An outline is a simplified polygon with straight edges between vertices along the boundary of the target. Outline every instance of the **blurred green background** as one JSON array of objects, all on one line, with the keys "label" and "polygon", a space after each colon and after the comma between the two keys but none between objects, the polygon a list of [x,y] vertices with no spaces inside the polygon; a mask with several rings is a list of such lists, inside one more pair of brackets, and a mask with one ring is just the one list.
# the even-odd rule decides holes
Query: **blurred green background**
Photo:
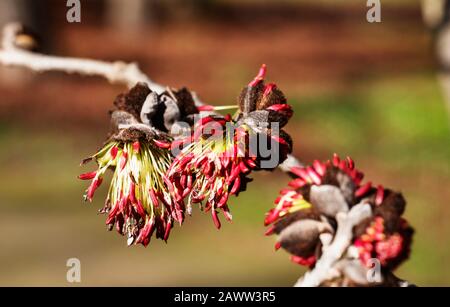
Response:
[{"label": "blurred green background", "polygon": [[[335,152],[353,157],[367,179],[402,192],[408,201],[406,216],[416,230],[411,258],[398,269],[397,275],[419,285],[450,285],[450,245],[448,239],[450,232],[450,146],[449,115],[437,76],[432,33],[423,25],[419,1],[382,1],[382,22],[371,24],[366,21],[365,1],[232,1],[153,1],[132,18],[127,18],[125,9],[114,12],[107,1],[83,1],[81,24],[68,24],[65,19],[65,1],[29,1],[18,18],[33,25],[42,36],[43,50],[56,54],[114,60],[137,61],[154,81],[176,87],[187,86],[211,104],[231,104],[262,63],[268,64],[268,80],[277,83],[295,109],[295,115],[287,128],[294,140],[296,156],[306,163],[316,159],[327,159]],[[182,227],[175,227],[167,244],[154,239],[146,249],[140,246],[127,247],[125,239],[114,232],[106,232],[105,217],[97,214],[103,203],[106,187],[102,187],[92,204],[81,202],[86,183],[75,179],[79,173],[92,169],[92,165],[79,167],[78,162],[98,149],[108,130],[108,112],[116,95],[124,91],[123,87],[110,85],[100,78],[86,78],[55,73],[35,75],[25,70],[1,68],[0,77],[0,285],[73,285],[66,281],[66,260],[75,257],[81,260],[81,285],[232,286],[292,286],[304,270],[290,261],[288,254],[282,251],[274,252],[274,237],[264,237],[263,218],[281,188],[287,184],[289,178],[280,172],[255,174],[247,192],[229,202],[233,215],[233,223],[224,223],[220,231],[215,230],[210,216],[195,210]]]}]

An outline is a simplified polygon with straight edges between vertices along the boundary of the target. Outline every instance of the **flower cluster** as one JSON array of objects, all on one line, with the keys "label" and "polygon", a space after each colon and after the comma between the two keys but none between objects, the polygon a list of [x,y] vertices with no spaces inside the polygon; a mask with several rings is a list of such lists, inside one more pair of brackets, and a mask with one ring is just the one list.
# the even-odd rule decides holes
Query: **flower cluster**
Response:
[{"label": "flower cluster", "polygon": [[[235,108],[239,109],[234,116],[208,115],[195,120],[200,111],[217,111],[230,107],[195,106],[191,93],[186,89],[166,91],[160,94],[151,91],[147,85],[139,83],[128,92],[118,96],[114,103],[116,108],[111,113],[111,132],[104,146],[95,154],[83,162],[94,160],[98,166],[96,171],[80,175],[79,179],[92,180],[84,199],[91,201],[95,191],[102,183],[106,170],[112,170],[113,174],[105,206],[100,212],[107,214],[106,223],[109,229],[116,228],[119,233],[128,237],[128,244],[148,244],[155,231],[156,237],[166,241],[174,222],[183,223],[186,214],[192,214],[192,204],[199,203],[202,209],[211,212],[216,227],[221,228],[218,212],[222,211],[227,221],[232,218],[227,202],[231,195],[237,195],[246,188],[251,171],[265,168],[272,169],[284,160],[291,149],[292,143],[288,134],[280,129],[287,123],[293,112],[281,91],[273,84],[264,84],[266,68],[263,64],[258,74],[242,91]],[[258,149],[261,140],[270,142],[271,153],[274,157],[268,167]],[[171,132],[177,128],[186,129],[186,122],[190,132],[187,136],[176,138]]]},{"label": "flower cluster", "polygon": [[[292,115],[292,111],[283,95],[274,84],[265,85],[263,80],[267,68],[263,65],[257,77],[243,90],[239,100],[240,108],[235,116],[209,116],[201,118],[195,125],[192,135],[178,141],[176,145],[183,145],[183,149],[175,158],[169,169],[165,182],[170,187],[175,201],[181,207],[187,206],[189,213],[193,204],[198,202],[203,210],[211,212],[215,226],[219,229],[221,225],[218,215],[218,210],[222,211],[226,219],[230,221],[232,217],[227,203],[230,195],[237,195],[246,188],[246,183],[252,180],[248,177],[252,170],[263,169],[257,146],[251,146],[253,140],[262,136],[259,140],[273,140],[276,160],[272,168],[284,160],[291,149],[290,137],[284,131],[280,133],[271,128],[269,121],[273,120],[279,126],[284,126]],[[207,105],[204,110],[210,109]]]},{"label": "flower cluster", "polygon": [[[404,246],[404,236],[398,233],[387,235],[384,230],[384,220],[381,216],[377,216],[366,229],[364,234],[363,234],[354,241],[354,246],[357,248],[360,259],[366,266],[371,267],[371,259],[376,258],[379,260],[382,266],[387,266],[391,260],[395,260],[400,254]],[[407,224],[405,220],[403,220],[400,226],[402,230],[407,229]]]},{"label": "flower cluster", "polygon": [[[170,95],[166,93],[159,95],[151,92],[145,84],[138,84],[128,92],[117,97],[115,103],[116,109],[111,114],[112,131],[104,146],[94,155],[83,161],[85,163],[94,159],[98,166],[97,170],[78,176],[84,180],[92,180],[90,185],[86,191],[85,200],[91,201],[97,188],[101,185],[105,174],[108,169],[112,170],[113,174],[104,207],[99,211],[107,215],[106,223],[111,231],[114,227],[121,235],[126,235],[128,245],[135,244],[142,244],[147,247],[153,234],[157,237],[166,241],[175,222],[182,223],[185,215],[185,208],[172,200],[169,190],[163,179],[172,161],[170,147],[172,139],[165,131],[178,121],[194,114],[195,110],[184,107],[183,112],[179,112],[179,105],[193,105],[193,101],[186,98],[186,90],[181,90]],[[167,98],[172,96],[177,98],[176,102]]]},{"label": "flower cluster", "polygon": [[371,217],[363,221],[354,228],[353,244],[363,265],[369,266],[371,258],[377,258],[384,269],[393,269],[408,257],[413,231],[406,221],[402,216],[406,204],[401,194],[394,192],[379,185],[375,187],[370,182],[362,184],[363,174],[355,168],[355,164],[351,158],[341,159],[335,154],[332,159],[325,162],[315,160],[311,166],[303,167],[295,167],[290,170],[295,177],[289,184],[290,188],[283,189],[275,202],[275,207],[268,212],[265,219],[265,225],[271,225],[265,234],[269,235],[276,233],[279,237],[276,247],[282,247],[292,254],[291,260],[301,265],[314,266],[315,262],[321,255],[321,242],[319,238],[320,234],[327,233],[334,234],[337,226],[336,215],[340,212],[347,212],[355,205],[361,203],[370,204],[372,211]]},{"label": "flower cluster", "polygon": [[174,220],[182,222],[183,210],[172,205],[169,193],[161,179],[170,164],[170,153],[167,148],[159,147],[167,141],[154,139],[153,143],[140,140],[132,142],[125,142],[118,140],[111,140],[97,153],[92,158],[98,163],[98,169],[93,172],[80,175],[79,179],[93,179],[84,197],[91,202],[96,189],[101,183],[107,169],[114,169],[110,186],[104,208],[100,212],[108,214],[106,221],[109,229],[116,228],[119,233],[127,236],[129,245],[133,243],[142,243],[145,247],[149,242],[152,235],[156,229],[156,237],[167,240]]},{"label": "flower cluster", "polygon": [[[204,211],[210,211],[215,225],[219,229],[221,225],[216,210],[221,210],[228,221],[232,219],[227,203],[229,196],[238,194],[245,189],[246,183],[251,180],[246,176],[256,167],[256,157],[250,154],[245,145],[247,132],[241,128],[228,137],[224,138],[225,134],[226,124],[232,122],[229,117],[224,118],[204,117],[196,126],[193,142],[186,146],[180,155],[176,157],[169,169],[166,182],[173,194],[173,199],[182,206],[186,197],[188,211],[191,211],[192,204],[205,202]],[[213,130],[204,127],[213,125],[218,129],[208,136],[198,131]]]}]

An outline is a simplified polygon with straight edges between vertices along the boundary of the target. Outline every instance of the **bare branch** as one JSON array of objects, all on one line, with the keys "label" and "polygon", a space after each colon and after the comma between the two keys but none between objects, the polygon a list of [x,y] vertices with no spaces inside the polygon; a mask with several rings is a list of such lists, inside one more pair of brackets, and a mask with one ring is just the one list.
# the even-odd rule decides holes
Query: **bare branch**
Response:
[{"label": "bare branch", "polygon": [[337,221],[337,229],[333,240],[331,241],[329,236],[323,238],[322,242],[323,244],[323,251],[322,255],[312,270],[307,272],[303,277],[299,279],[295,285],[297,287],[315,287],[320,285],[324,282],[338,276],[339,273],[335,267],[338,262],[346,255],[347,250],[351,243],[353,236],[353,228],[363,220],[371,216],[371,208],[369,204],[361,203],[354,206],[348,213],[342,212],[338,213],[336,217]]},{"label": "bare branch", "polygon": [[130,88],[139,82],[145,82],[154,91],[159,93],[164,91],[165,87],[154,82],[140,70],[136,63],[125,63],[120,61],[110,62],[79,58],[50,56],[32,52],[24,49],[17,48],[14,43],[17,35],[22,29],[22,25],[15,23],[5,25],[3,32],[2,47],[0,51],[0,63],[7,66],[24,67],[32,70],[38,72],[59,71],[71,74],[74,73],[89,76],[100,76],[105,78],[110,82],[116,84],[124,84]]},{"label": "bare branch", "polygon": [[[16,23],[12,23],[5,26],[3,30],[2,47],[0,50],[0,63],[6,66],[21,67],[29,69],[38,72],[58,71],[73,74],[73,73],[88,76],[98,76],[103,77],[113,84],[123,84],[130,88],[140,82],[145,82],[151,90],[160,93],[165,91],[167,87],[154,82],[145,74],[141,71],[136,63],[127,63],[119,61],[113,62],[108,62],[96,60],[70,57],[61,57],[49,55],[45,55],[16,47],[15,42],[16,37],[23,29],[22,25]],[[303,165],[294,157],[289,155],[287,159],[278,167],[287,173],[291,167]],[[196,93],[192,92],[195,103],[198,107],[205,104],[197,97]]]}]

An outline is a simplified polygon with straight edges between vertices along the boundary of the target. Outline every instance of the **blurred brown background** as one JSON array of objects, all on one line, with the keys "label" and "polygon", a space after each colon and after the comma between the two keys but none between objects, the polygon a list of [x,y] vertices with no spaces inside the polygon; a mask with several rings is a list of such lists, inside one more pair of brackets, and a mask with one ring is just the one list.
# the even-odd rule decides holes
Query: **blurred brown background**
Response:
[{"label": "blurred brown background", "polygon": [[[110,60],[136,61],[149,76],[157,82],[175,87],[187,86],[211,104],[233,104],[240,90],[255,74],[261,63],[268,64],[268,80],[278,83],[296,110],[288,129],[295,141],[295,155],[308,164],[315,158],[327,159],[335,152],[353,157],[368,179],[403,192],[408,202],[406,216],[417,231],[410,260],[400,267],[397,275],[419,285],[450,285],[449,207],[450,151],[449,116],[438,79],[438,61],[435,51],[440,28],[424,26],[420,1],[382,0],[382,23],[366,22],[366,0],[249,1],[216,0],[204,1],[82,1],[81,23],[67,23],[65,1],[2,1],[0,8],[0,24],[16,19],[30,25],[41,35],[43,48],[47,53]],[[274,237],[264,237],[263,216],[289,178],[280,172],[257,174],[248,191],[229,203],[235,220],[216,231],[209,216],[196,210],[181,228],[176,226],[167,245],[155,240],[147,247],[126,247],[125,239],[104,229],[104,216],[96,215],[106,191],[104,186],[92,204],[82,203],[82,196],[86,183],[76,180],[77,174],[89,170],[89,166],[80,168],[77,162],[96,151],[108,129],[108,112],[115,96],[126,88],[111,85],[101,79],[50,73],[36,75],[22,69],[0,68],[0,285],[72,285],[66,281],[66,259],[74,257],[81,259],[81,285],[211,285],[291,286],[304,271],[301,267],[290,263],[287,253],[273,251]]]}]

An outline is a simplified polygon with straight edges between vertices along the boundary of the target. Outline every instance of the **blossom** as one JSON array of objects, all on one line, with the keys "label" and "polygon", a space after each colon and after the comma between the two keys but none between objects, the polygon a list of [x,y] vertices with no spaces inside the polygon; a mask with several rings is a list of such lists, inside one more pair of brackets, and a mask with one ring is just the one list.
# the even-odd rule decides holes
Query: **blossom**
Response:
[{"label": "blossom", "polygon": [[384,219],[378,215],[366,229],[365,233],[363,234],[354,241],[354,245],[357,249],[361,260],[366,266],[371,267],[371,259],[375,258],[379,259],[382,266],[386,266],[389,261],[398,257],[402,250],[404,242],[402,235],[395,233],[387,236],[384,232]]},{"label": "blossom", "polygon": [[167,132],[171,127],[181,120],[188,121],[193,114],[198,113],[189,92],[185,89],[157,94],[151,91],[146,84],[139,83],[126,93],[118,95],[114,103],[116,109],[111,112],[111,131],[107,140],[102,148],[94,155],[83,161],[83,163],[93,160],[97,163],[98,169],[78,176],[83,180],[92,180],[83,198],[88,201],[92,201],[95,193],[102,183],[108,169],[113,172],[111,181],[104,207],[99,212],[107,214],[106,223],[110,231],[114,228],[122,235],[126,235],[128,245],[135,244],[148,245],[153,234],[157,237],[166,241],[175,222],[182,223],[185,215],[185,208],[179,203],[173,201],[168,186],[164,180],[167,171],[173,159],[170,149],[172,139]]},{"label": "blossom", "polygon": [[370,266],[372,258],[377,258],[380,262],[381,266],[392,269],[408,257],[413,230],[402,216],[406,203],[402,195],[385,188],[381,185],[374,185],[370,182],[363,183],[363,173],[355,168],[355,162],[350,158],[342,159],[335,154],[332,159],[324,162],[316,160],[310,166],[290,168],[290,171],[295,178],[289,182],[289,188],[283,189],[275,201],[275,205],[266,215],[264,223],[268,228],[266,235],[277,234],[279,238],[275,246],[285,249],[292,254],[291,260],[298,264],[312,266],[320,256],[321,247],[320,234],[326,232],[334,234],[337,226],[336,215],[340,212],[348,212],[355,204],[366,203],[370,205],[372,210],[372,216],[355,226],[352,246],[356,248],[359,258],[364,266]]},{"label": "blossom", "polygon": [[[203,210],[210,211],[216,228],[220,228],[219,211],[231,222],[232,217],[228,205],[229,196],[241,193],[251,179],[249,175],[252,171],[265,168],[272,169],[284,160],[291,150],[292,142],[288,134],[280,129],[287,123],[293,112],[281,91],[273,84],[264,84],[266,68],[264,64],[256,78],[243,89],[237,105],[238,111],[234,116],[206,115],[195,123],[194,116],[201,111],[229,110],[230,106],[197,108],[190,92],[185,89],[177,90],[168,89],[162,93],[152,92],[144,83],[139,83],[129,91],[118,96],[114,102],[116,109],[111,112],[111,130],[105,145],[93,156],[84,161],[95,160],[98,166],[97,170],[80,175],[79,179],[92,180],[86,191],[85,199],[90,201],[101,184],[108,169],[112,170],[113,174],[105,205],[101,212],[109,214],[106,221],[109,229],[116,228],[119,233],[127,236],[129,245],[141,243],[146,246],[155,231],[156,237],[166,240],[175,222],[182,224],[186,213],[191,214],[193,204],[198,202]],[[255,139],[269,140],[277,156],[268,167],[264,165],[258,146],[250,146]],[[172,128],[186,129],[186,122],[194,128],[189,136],[173,140]],[[179,144],[185,145],[178,154],[173,150]]]},{"label": "blossom", "polygon": [[[222,227],[218,215],[219,210],[223,213],[226,219],[230,221],[232,217],[227,204],[230,195],[238,195],[240,191],[244,190],[247,182],[249,181],[248,174],[257,167],[256,157],[250,154],[245,146],[241,146],[245,140],[248,132],[240,128],[233,134],[225,138],[224,130],[227,123],[231,123],[231,117],[223,118],[205,117],[196,125],[193,142],[186,146],[180,154],[175,158],[168,171],[165,182],[169,187],[177,204],[184,207],[184,199],[187,199],[187,211],[191,212],[192,204],[205,202],[204,211],[210,211],[216,228]],[[208,137],[202,133],[208,125],[213,125],[218,131]]]},{"label": "blossom", "polygon": [[[259,138],[265,141],[269,140],[275,144],[277,158],[271,167],[274,168],[283,161],[291,150],[292,143],[288,134],[283,131],[277,131],[269,125],[269,121],[275,121],[279,127],[284,126],[292,115],[292,108],[287,104],[283,95],[274,84],[264,85],[264,79],[266,68],[264,64],[256,78],[244,88],[239,98],[239,110],[235,116],[226,116],[212,115],[201,118],[195,125],[191,136],[176,141],[178,145],[184,146],[180,153],[175,157],[168,171],[165,181],[172,193],[172,197],[180,207],[186,206],[188,212],[192,212],[192,204],[198,203],[206,212],[210,211],[216,228],[221,228],[221,223],[217,213],[222,212],[227,220],[231,221],[232,217],[228,205],[228,201],[231,195],[237,195],[246,188],[246,184],[252,180],[248,177],[252,171],[262,169],[263,165],[258,149],[259,143],[255,146],[251,146],[254,139]],[[209,111],[217,109],[211,106],[204,106],[200,110]]]},{"label": "blossom", "polygon": [[[335,154],[332,160],[322,162],[315,160],[311,166],[303,167],[291,167],[290,172],[296,177],[288,183],[289,188],[284,189],[280,192],[280,196],[275,201],[275,207],[271,209],[266,215],[265,221],[265,225],[271,224],[286,215],[297,211],[303,209],[312,207],[306,194],[309,194],[311,186],[327,185],[331,183],[339,186],[342,190],[343,195],[346,195],[348,201],[353,201],[353,195],[351,195],[355,187],[359,185],[364,175],[359,170],[355,169],[353,160],[349,156],[346,160],[342,160]],[[333,209],[335,208],[323,208],[322,210]],[[341,181],[347,180],[346,184]],[[338,174],[341,182],[339,181]]]},{"label": "blossom", "polygon": [[404,218],[399,218],[396,222],[395,228],[392,228],[392,222],[385,217],[380,214],[360,225],[355,232],[355,239],[352,246],[357,250],[359,258],[364,265],[369,268],[373,266],[372,259],[378,259],[382,267],[391,269],[395,269],[398,265],[408,258],[412,240],[413,230]]},{"label": "blossom", "polygon": [[171,161],[170,151],[162,145],[168,141],[155,139],[151,142],[147,142],[141,139],[133,142],[125,142],[118,140],[112,140],[108,143],[92,157],[99,166],[96,171],[80,175],[79,179],[92,180],[85,194],[85,199],[91,202],[97,188],[102,184],[105,173],[109,168],[114,170],[105,205],[101,212],[107,214],[106,223],[109,229],[115,227],[118,232],[127,236],[129,245],[133,243],[147,245],[154,231],[156,231],[156,237],[167,240],[174,221],[182,223],[185,211],[172,203],[168,189],[162,179]]}]

